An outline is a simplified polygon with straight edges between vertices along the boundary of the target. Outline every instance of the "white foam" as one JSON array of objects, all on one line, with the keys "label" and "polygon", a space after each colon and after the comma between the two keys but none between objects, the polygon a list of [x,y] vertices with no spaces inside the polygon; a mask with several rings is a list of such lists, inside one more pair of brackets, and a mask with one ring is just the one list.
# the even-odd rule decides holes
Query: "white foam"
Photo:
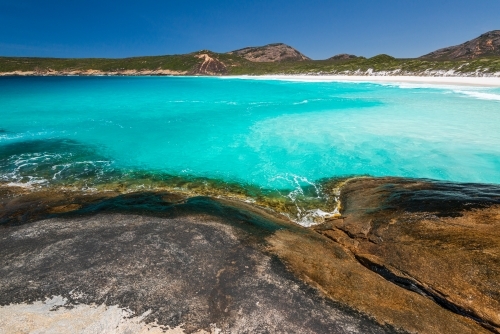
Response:
[{"label": "white foam", "polygon": [[56,180],[62,177],[62,173],[70,171],[74,167],[83,168],[85,172],[94,169],[96,173],[102,175],[105,168],[110,166],[113,162],[105,160],[85,161],[77,161],[65,163],[60,161],[72,158],[72,153],[61,154],[57,153],[38,152],[36,153],[25,153],[8,157],[6,166],[9,170],[5,170],[0,175],[0,179],[7,182],[11,182],[18,185],[22,184],[26,187],[38,186],[48,184],[49,180],[40,176],[40,171],[42,174],[50,168],[54,173],[52,176],[46,175],[49,179]]},{"label": "white foam", "polygon": [[[386,83],[383,82],[379,83],[372,83],[378,85],[390,87],[395,87],[403,89],[435,89],[450,90],[454,90],[458,87],[456,85],[442,84],[437,84],[415,83],[408,83],[404,82],[398,83],[390,83],[392,82]],[[466,88],[471,90],[474,89],[485,89],[485,87],[479,87],[471,85],[472,86],[467,86],[461,85],[461,87]]]},{"label": "white foam", "polygon": [[266,105],[275,104],[275,102],[250,102],[249,105]]},{"label": "white foam", "polygon": [[403,89],[437,89],[448,90],[447,94],[448,93],[456,93],[470,97],[483,100],[487,100],[500,101],[500,94],[491,93],[488,88],[484,87],[476,87],[472,86],[468,87],[464,86],[462,87],[466,89],[457,89],[457,86],[449,85],[427,84],[396,83],[381,83],[381,85],[391,87],[397,87]]},{"label": "white foam", "polygon": [[455,90],[454,92],[467,96],[472,97],[478,99],[485,100],[500,101],[500,95],[487,92],[478,91],[464,90]]},{"label": "white foam", "polygon": [[270,179],[271,182],[278,180],[284,180],[288,184],[293,185],[294,189],[286,196],[295,202],[299,195],[304,195],[303,188],[302,190],[302,185],[305,184],[312,186],[314,188],[317,195],[316,198],[320,198],[321,191],[318,187],[314,182],[308,180],[307,177],[302,176],[291,173],[287,173],[278,175]]},{"label": "white foam", "polygon": [[24,135],[22,134],[1,134],[0,137],[0,141],[3,140],[14,140],[19,139],[24,137]]},{"label": "white foam", "polygon": [[295,105],[306,104],[310,101],[306,100],[302,100],[304,101],[292,103]]},{"label": "white foam", "polygon": [[[5,140],[12,140],[14,141],[20,139],[38,137],[45,137],[49,135],[56,135],[59,133],[55,131],[40,131],[36,132],[26,131],[28,132],[16,133],[6,133],[0,134],[0,141]],[[59,134],[63,134],[66,132],[64,131],[60,131]]]},{"label": "white foam", "polygon": [[308,210],[304,216],[301,219],[296,222],[299,224],[305,227],[309,227],[323,223],[325,219],[329,219],[337,217],[341,216],[337,208],[332,212],[326,212],[320,209]]},{"label": "white foam", "polygon": [[[325,201],[330,197],[323,193],[319,185],[311,181],[306,177],[290,173],[278,175],[272,178],[271,182],[279,180],[285,181],[286,185],[294,187],[292,188],[294,189],[284,196],[290,199],[295,206],[296,210],[296,216],[291,218],[290,214],[283,213],[293,221],[302,226],[309,227],[322,223],[327,219],[335,218],[340,216],[339,209],[338,207],[333,210],[334,211],[328,212],[318,208],[307,210],[303,207],[303,204],[310,200],[316,200]],[[314,188],[314,194],[310,195],[305,194],[303,187],[306,185]],[[336,193],[332,194],[336,202],[338,202],[339,190]]]},{"label": "white foam", "polygon": [[11,187],[18,187],[28,189],[32,189],[33,187],[34,186],[30,183],[12,182],[10,182],[6,184],[6,186]]}]

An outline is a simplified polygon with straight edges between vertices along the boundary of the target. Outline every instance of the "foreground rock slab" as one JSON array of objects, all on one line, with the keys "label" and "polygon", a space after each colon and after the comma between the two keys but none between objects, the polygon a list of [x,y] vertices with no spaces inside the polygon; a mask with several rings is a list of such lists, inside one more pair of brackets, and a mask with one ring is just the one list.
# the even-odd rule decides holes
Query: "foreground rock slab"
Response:
[{"label": "foreground rock slab", "polygon": [[[330,301],[292,276],[278,260],[260,251],[257,246],[258,241],[249,233],[224,223],[214,217],[197,215],[181,218],[165,218],[117,214],[99,214],[88,217],[65,219],[57,218],[0,230],[1,259],[0,280],[0,304],[8,305],[42,301],[53,296],[66,297],[68,309],[85,305],[100,305],[115,306],[115,313],[108,311],[107,316],[115,320],[118,308],[126,308],[137,316],[145,315],[141,322],[155,322],[171,329],[181,326],[182,332],[191,333],[218,329],[233,333],[384,333],[391,330],[350,309]],[[44,322],[38,322],[40,318],[23,319],[14,307],[10,314],[5,307],[0,326],[6,332],[18,325],[14,320],[31,323],[31,329],[43,329]],[[59,332],[66,332],[90,316],[80,317],[81,313],[67,313],[66,326],[59,327]],[[102,316],[95,315],[95,321],[89,325],[98,326],[103,320]],[[128,325],[115,328],[117,332],[124,332]]]},{"label": "foreground rock slab", "polygon": [[83,333],[99,327],[112,332],[225,333],[498,333],[499,249],[499,216],[500,189],[494,186],[453,184],[432,181],[388,178],[347,180],[341,191],[342,217],[307,230],[268,211],[242,202],[202,197],[192,197],[164,192],[143,192],[124,194],[113,192],[90,193],[55,190],[31,191],[8,186],[0,187],[0,298],[0,332],[39,331],[68,332],[68,327]]}]

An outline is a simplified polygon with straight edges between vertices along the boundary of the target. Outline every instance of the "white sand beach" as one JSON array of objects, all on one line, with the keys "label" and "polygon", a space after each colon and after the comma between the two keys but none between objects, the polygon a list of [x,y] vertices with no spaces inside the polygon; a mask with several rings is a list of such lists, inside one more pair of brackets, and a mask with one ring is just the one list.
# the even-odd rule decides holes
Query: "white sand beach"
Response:
[{"label": "white sand beach", "polygon": [[[283,80],[292,81],[315,82],[365,82],[376,83],[399,84],[437,85],[471,86],[480,87],[500,87],[500,77],[443,77],[421,76],[353,76],[331,75],[264,75],[260,76],[239,76],[236,78],[249,79],[260,79]],[[227,78],[235,78],[233,75]]]}]

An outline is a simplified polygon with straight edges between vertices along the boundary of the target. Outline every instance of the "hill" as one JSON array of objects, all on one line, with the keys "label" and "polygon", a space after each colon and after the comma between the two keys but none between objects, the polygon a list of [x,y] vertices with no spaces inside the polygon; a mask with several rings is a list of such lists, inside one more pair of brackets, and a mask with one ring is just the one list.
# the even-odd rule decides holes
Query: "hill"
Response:
[{"label": "hill", "polygon": [[201,50],[190,54],[120,58],[115,59],[109,58],[39,58],[17,57],[0,57],[0,73],[9,73],[13,75],[219,75],[228,74],[228,66],[238,66],[247,60],[235,55],[220,54],[205,50]]},{"label": "hill", "polygon": [[255,62],[274,62],[293,61],[297,61],[312,60],[290,46],[282,43],[276,43],[274,44],[269,44],[264,46],[256,47],[248,47],[233,51],[227,53],[232,54],[238,55],[250,61]]},{"label": "hill", "polygon": [[432,59],[447,59],[451,60],[466,59],[473,59],[487,57],[500,57],[500,30],[495,30],[486,33],[474,39],[459,45],[443,48],[425,55],[419,58]]},{"label": "hill", "polygon": [[[208,75],[265,75],[284,74],[297,75],[301,74],[316,75],[403,75],[434,76],[493,76],[500,77],[500,57],[495,55],[499,51],[500,31],[494,31],[483,35],[457,50],[452,48],[442,49],[423,57],[414,59],[399,59],[383,54],[368,58],[345,54],[337,55],[325,60],[312,60],[290,46],[281,43],[241,49],[226,53],[220,53],[204,50],[187,54],[123,58],[112,59],[108,58],[38,58],[16,57],[0,57],[0,76],[21,75],[25,76],[60,75]],[[467,54],[459,50],[476,50],[472,58],[467,58]]]},{"label": "hill", "polygon": [[340,54],[333,56],[327,59],[328,60],[338,61],[349,60],[359,58],[359,57],[354,55],[348,54]]}]

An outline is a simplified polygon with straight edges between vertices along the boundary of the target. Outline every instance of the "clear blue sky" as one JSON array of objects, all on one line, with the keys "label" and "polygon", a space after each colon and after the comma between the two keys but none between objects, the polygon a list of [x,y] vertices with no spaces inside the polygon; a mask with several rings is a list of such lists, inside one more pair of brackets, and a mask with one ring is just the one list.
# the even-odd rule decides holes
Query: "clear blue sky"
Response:
[{"label": "clear blue sky", "polygon": [[348,53],[370,57],[377,54],[386,53],[398,57],[416,57],[441,47],[458,44],[491,30],[500,29],[500,0],[280,0],[214,0],[210,1],[186,0],[95,1],[89,0],[0,0],[0,56],[100,57],[119,57],[184,53],[207,49],[218,52],[225,52],[247,46],[255,46],[278,42],[289,44],[313,59],[323,59],[339,53]]}]

